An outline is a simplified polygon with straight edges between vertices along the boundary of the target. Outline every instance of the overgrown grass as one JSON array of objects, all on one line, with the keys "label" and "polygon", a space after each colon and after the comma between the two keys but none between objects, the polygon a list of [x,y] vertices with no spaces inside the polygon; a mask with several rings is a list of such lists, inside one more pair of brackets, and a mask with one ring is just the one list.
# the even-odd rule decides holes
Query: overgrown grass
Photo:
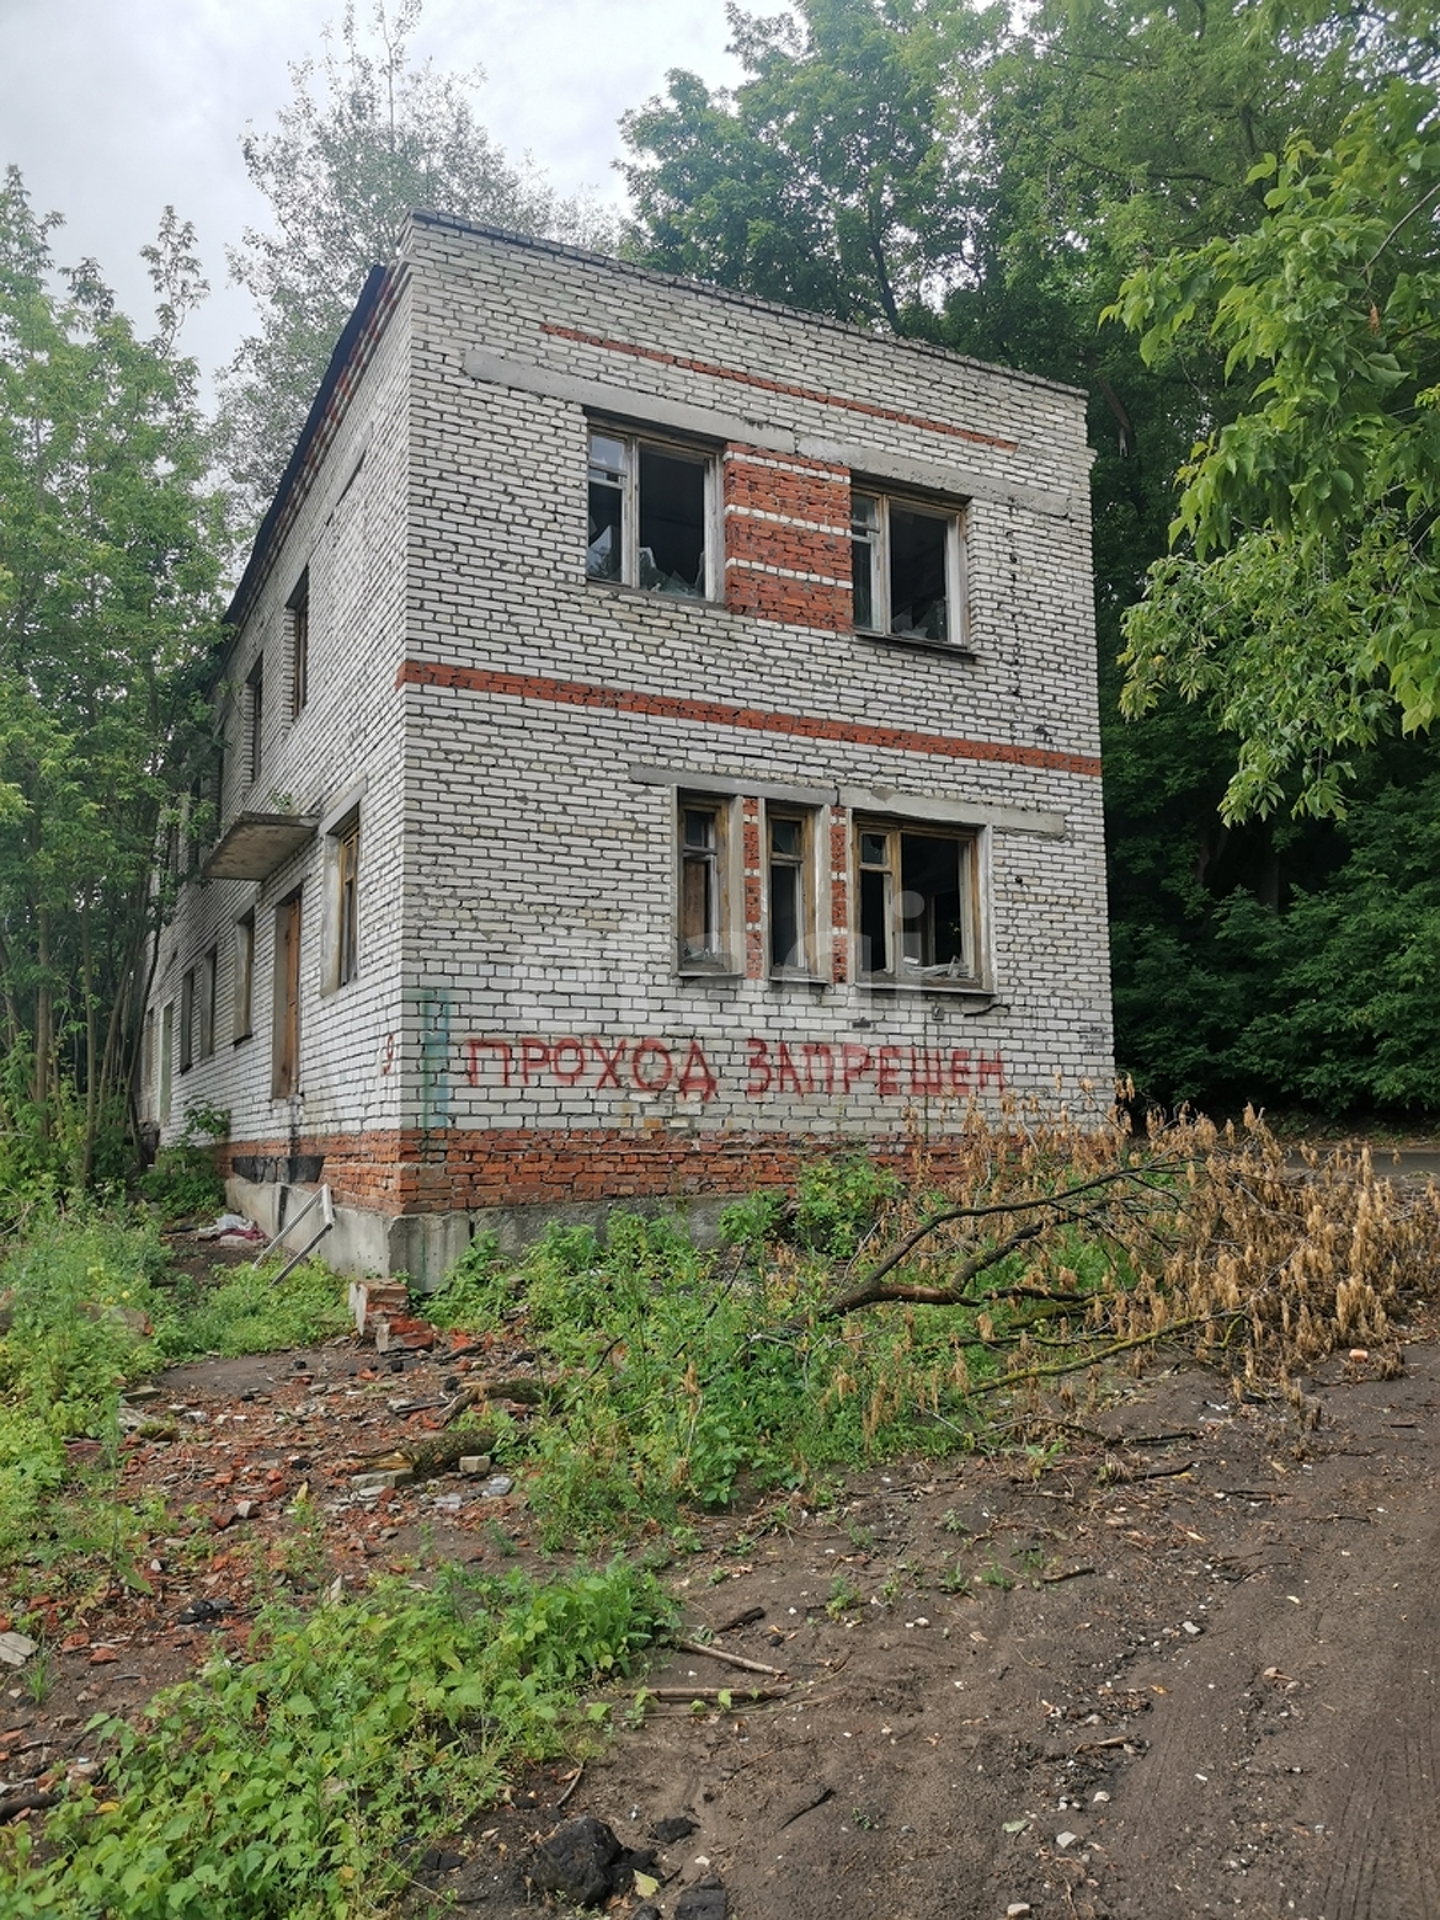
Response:
[{"label": "overgrown grass", "polygon": [[510,1767],[563,1749],[577,1734],[577,1694],[594,1678],[621,1675],[670,1617],[653,1577],[619,1563],[538,1586],[516,1573],[500,1580],[444,1568],[428,1593],[391,1579],[304,1617],[274,1607],[260,1617],[245,1665],[216,1659],[201,1676],[158,1697],[135,1726],[113,1720],[94,1729],[108,1751],[102,1783],[68,1800],[48,1821],[38,1850],[22,1828],[0,1852],[0,1891],[12,1920],[122,1914],[129,1920],[340,1920],[372,1912],[405,1883],[407,1856],[495,1799]]},{"label": "overgrown grass", "polygon": [[[213,1281],[196,1282],[173,1275],[167,1250],[152,1222],[84,1207],[39,1218],[0,1264],[0,1296],[11,1324],[0,1340],[0,1566],[24,1552],[48,1561],[67,1544],[92,1547],[103,1536],[120,1563],[124,1515],[111,1498],[120,1446],[119,1403],[123,1389],[165,1364],[213,1353],[232,1355],[312,1343],[343,1328],[346,1320],[341,1283],[317,1262],[303,1265],[276,1288],[273,1270],[233,1269]],[[78,1438],[101,1442],[102,1456],[79,1475],[69,1472],[64,1443]]]},{"label": "overgrown grass", "polygon": [[[523,1313],[525,1335],[558,1392],[526,1440],[527,1494],[548,1544],[612,1537],[648,1520],[674,1521],[683,1505],[722,1506],[743,1483],[756,1491],[813,1484],[828,1472],[908,1452],[943,1453],[971,1443],[975,1417],[967,1395],[997,1364],[991,1344],[1009,1311],[1002,1303],[946,1313],[889,1307],[847,1324],[825,1322],[821,1310],[833,1289],[836,1258],[853,1258],[896,1193],[895,1178],[855,1163],[823,1169],[825,1210],[740,1207],[731,1223],[742,1245],[719,1255],[702,1253],[668,1220],[613,1214],[603,1243],[591,1229],[554,1228],[511,1271],[487,1248],[470,1254],[451,1312],[480,1327]],[[1106,1281],[1112,1268],[1078,1244],[1069,1249],[1075,1268]],[[763,1212],[773,1238],[763,1244],[752,1228]]]},{"label": "overgrown grass", "polygon": [[669,1222],[614,1214],[603,1241],[587,1228],[555,1228],[510,1270],[487,1244],[471,1249],[451,1309],[473,1326],[520,1318],[552,1390],[527,1438],[527,1489],[548,1544],[615,1537],[647,1521],[674,1522],[685,1505],[723,1505],[741,1488],[815,1487],[828,1473],[896,1456],[988,1444],[990,1395],[1002,1388],[1029,1400],[1045,1385],[1070,1400],[1073,1379],[1167,1343],[1235,1372],[1280,1378],[1354,1338],[1382,1347],[1382,1365],[1400,1365],[1389,1322],[1404,1287],[1432,1288],[1440,1260],[1440,1201],[1391,1189],[1362,1154],[1343,1155],[1300,1173],[1262,1127],[1223,1136],[1203,1123],[1185,1123],[1143,1142],[1087,1116],[1085,1126],[1018,1115],[999,1128],[974,1118],[960,1144],[970,1168],[938,1182],[920,1151],[905,1179],[854,1156],[809,1168],[792,1199],[753,1195],[726,1212],[731,1251],[703,1255]]}]

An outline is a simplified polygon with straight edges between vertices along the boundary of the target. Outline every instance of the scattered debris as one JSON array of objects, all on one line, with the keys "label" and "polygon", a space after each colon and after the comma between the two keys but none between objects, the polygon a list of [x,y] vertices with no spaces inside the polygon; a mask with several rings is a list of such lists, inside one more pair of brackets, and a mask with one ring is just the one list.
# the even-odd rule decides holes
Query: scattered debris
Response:
[{"label": "scattered debris", "polygon": [[0,1632],[0,1662],[13,1667],[21,1667],[39,1650],[38,1643],[25,1635],[14,1631]]}]

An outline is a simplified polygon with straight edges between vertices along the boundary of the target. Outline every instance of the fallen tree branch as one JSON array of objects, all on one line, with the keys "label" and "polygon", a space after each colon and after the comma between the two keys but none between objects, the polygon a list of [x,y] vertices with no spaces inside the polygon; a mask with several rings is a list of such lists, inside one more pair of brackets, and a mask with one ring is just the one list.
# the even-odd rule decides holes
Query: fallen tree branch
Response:
[{"label": "fallen tree branch", "polygon": [[777,1678],[783,1677],[783,1671],[765,1663],[720,1649],[713,1645],[691,1640],[677,1640],[673,1643],[678,1651],[713,1659],[736,1668]]},{"label": "fallen tree branch", "polygon": [[[970,1281],[1023,1246],[1062,1225],[1082,1224],[1131,1195],[1115,1195],[1115,1188],[1139,1186],[1147,1191],[1160,1190],[1160,1177],[1148,1178],[1156,1163],[1141,1168],[1119,1167],[1053,1194],[977,1207],[948,1208],[930,1216],[909,1234],[853,1288],[819,1308],[819,1319],[839,1318],[866,1306],[893,1301],[933,1305],[984,1305],[991,1296],[972,1297],[967,1294]],[[975,1252],[962,1264],[953,1282],[937,1287],[901,1282],[887,1282],[885,1277],[903,1263],[925,1239],[941,1227],[963,1220],[977,1220],[1040,1213],[995,1245]],[[1048,1293],[1042,1289],[1030,1289],[1020,1296],[1082,1304],[1089,1296]],[[1074,1205],[1082,1196],[1104,1196],[1085,1205]]]}]

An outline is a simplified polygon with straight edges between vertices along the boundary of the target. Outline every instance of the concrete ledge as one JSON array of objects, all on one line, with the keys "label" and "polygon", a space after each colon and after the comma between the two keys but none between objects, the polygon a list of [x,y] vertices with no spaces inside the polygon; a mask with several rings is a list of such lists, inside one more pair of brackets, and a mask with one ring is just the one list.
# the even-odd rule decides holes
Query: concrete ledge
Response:
[{"label": "concrete ledge", "polygon": [[[336,1205],[334,1229],[316,1246],[315,1256],[338,1273],[358,1278],[389,1277],[402,1273],[418,1292],[434,1292],[477,1234],[495,1233],[501,1255],[514,1258],[543,1236],[551,1221],[570,1226],[587,1225],[601,1233],[611,1212],[622,1211],[669,1219],[687,1230],[697,1246],[718,1245],[719,1216],[737,1197],[729,1194],[678,1199],[632,1196],[593,1201],[396,1216]],[[249,1181],[236,1175],[226,1182],[227,1203],[274,1237],[312,1195],[314,1187]],[[301,1222],[285,1245],[303,1246],[314,1230],[314,1215]]]}]

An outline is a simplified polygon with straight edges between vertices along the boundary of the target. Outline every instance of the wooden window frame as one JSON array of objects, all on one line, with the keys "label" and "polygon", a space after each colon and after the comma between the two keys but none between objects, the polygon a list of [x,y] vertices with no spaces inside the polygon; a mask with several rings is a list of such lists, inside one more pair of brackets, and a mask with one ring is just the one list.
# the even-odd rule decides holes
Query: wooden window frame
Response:
[{"label": "wooden window frame", "polygon": [[[676,956],[679,975],[702,977],[732,976],[738,973],[733,907],[736,891],[732,874],[734,801],[716,794],[681,790],[677,793],[675,830],[676,888]],[[702,822],[710,823],[708,841],[702,831]]]},{"label": "wooden window frame", "polygon": [[[819,979],[816,845],[817,841],[817,813],[813,807],[766,803],[763,810],[764,909],[764,950],[766,974],[773,979]],[[780,953],[778,944],[788,923],[794,925],[797,935],[786,956]],[[798,828],[791,846],[777,846],[777,828]],[[782,890],[793,890],[793,903],[782,910],[780,903]]]},{"label": "wooden window frame", "polygon": [[334,988],[344,987],[359,976],[359,909],[360,814],[357,808],[335,828],[330,836],[333,867],[334,952],[331,979]]},{"label": "wooden window frame", "polygon": [[[884,989],[975,992],[984,990],[981,896],[981,835],[978,829],[891,818],[857,817],[853,825],[855,978],[860,983]],[[946,897],[936,889],[928,896],[916,883],[927,849],[949,843],[956,852],[955,892],[959,953],[943,959],[930,958],[948,943],[935,923],[937,902]],[[882,964],[875,965],[873,936],[867,932],[867,923],[881,931],[885,949]],[[876,841],[884,841],[883,857],[874,857]]]},{"label": "wooden window frame", "polygon": [[[588,423],[587,498],[593,508],[598,495],[618,501],[619,553],[612,539],[603,554],[596,554],[607,522],[588,535],[585,576],[594,583],[635,589],[682,602],[716,602],[722,595],[719,463],[717,452],[706,445],[649,434],[599,420]],[[649,488],[642,470],[649,459],[674,461],[699,468],[702,477],[700,587],[683,591],[663,582],[678,576],[653,574],[652,550],[643,540]],[[603,447],[619,449],[619,458],[602,457]]]},{"label": "wooden window frame", "polygon": [[301,958],[303,938],[303,889],[296,889],[277,905],[275,912],[274,1006],[271,1098],[288,1099],[298,1094],[300,1083],[301,1006]]},{"label": "wooden window frame", "polygon": [[239,917],[235,924],[235,959],[232,1039],[237,1044],[252,1037],[253,1028],[254,973],[256,920],[253,908]]},{"label": "wooden window frame", "polygon": [[[965,552],[965,517],[963,508],[892,493],[862,484],[852,487],[851,530],[852,576],[856,631],[899,643],[968,651],[969,641]],[[944,532],[945,630],[942,635],[896,624],[896,540],[893,521],[899,516],[937,522]]]}]

